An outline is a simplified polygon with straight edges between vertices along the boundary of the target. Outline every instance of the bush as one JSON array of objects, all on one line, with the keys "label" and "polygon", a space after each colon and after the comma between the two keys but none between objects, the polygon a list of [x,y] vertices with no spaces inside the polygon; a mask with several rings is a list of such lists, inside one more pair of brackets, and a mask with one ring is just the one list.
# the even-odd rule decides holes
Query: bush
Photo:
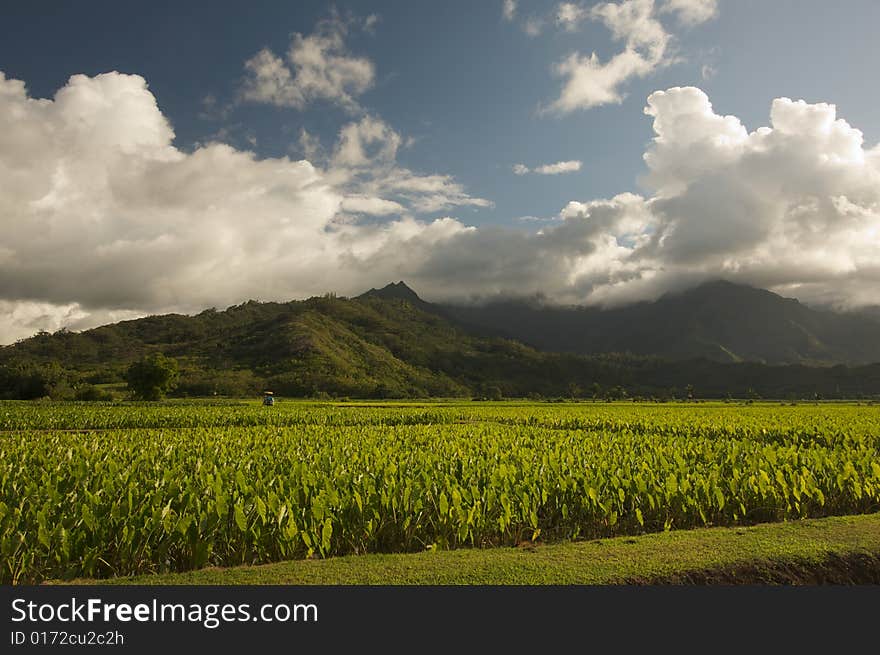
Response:
[{"label": "bush", "polygon": [[87,383],[78,386],[75,391],[74,399],[80,401],[113,401],[114,397],[112,393],[108,391]]}]

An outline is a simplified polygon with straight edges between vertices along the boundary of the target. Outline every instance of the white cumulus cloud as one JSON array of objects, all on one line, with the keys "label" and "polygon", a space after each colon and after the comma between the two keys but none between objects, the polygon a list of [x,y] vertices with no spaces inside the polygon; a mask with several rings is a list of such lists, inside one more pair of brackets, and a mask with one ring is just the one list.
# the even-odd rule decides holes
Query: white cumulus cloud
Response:
[{"label": "white cumulus cloud", "polygon": [[630,78],[646,76],[667,62],[666,55],[670,37],[655,15],[653,0],[624,0],[619,3],[605,3],[594,6],[589,11],[570,5],[561,5],[560,10],[564,7],[572,7],[559,15],[559,19],[567,28],[572,29],[585,17],[602,22],[611,32],[614,39],[624,42],[626,49],[603,62],[594,51],[589,57],[575,52],[553,66],[554,74],[565,79],[560,96],[548,107],[549,111],[564,113],[623,101],[623,96],[619,87]]},{"label": "white cumulus cloud", "polygon": [[[352,111],[359,108],[356,98],[371,88],[375,81],[375,66],[371,60],[350,54],[345,43],[351,22],[335,15],[319,22],[314,33],[305,36],[294,32],[289,49],[284,59],[265,48],[245,62],[246,75],[241,91],[242,98],[248,101],[302,109],[316,101],[332,102]],[[372,14],[364,23],[364,30],[372,31],[378,18]]]},{"label": "white cumulus cloud", "polygon": [[515,175],[525,175],[529,173],[533,173],[543,175],[555,175],[580,171],[582,166],[582,162],[578,160],[572,160],[570,161],[562,161],[551,164],[546,164],[530,168],[521,163],[515,164],[512,168]]},{"label": "white cumulus cloud", "polygon": [[554,64],[551,72],[564,80],[559,97],[544,108],[545,112],[563,114],[604,105],[621,103],[624,98],[623,85],[631,79],[646,77],[675,61],[672,35],[661,22],[661,14],[675,14],[681,24],[693,26],[709,20],[717,14],[717,3],[713,0],[665,0],[658,6],[654,0],[621,0],[617,2],[606,2],[590,6],[583,3],[564,2],[557,6],[556,22],[562,29],[570,32],[578,30],[583,22],[590,20],[602,23],[611,33],[613,39],[624,44],[623,50],[604,60],[594,51],[588,56],[576,51]]},{"label": "white cumulus cloud", "polygon": [[676,14],[680,23],[687,26],[694,26],[708,21],[716,17],[719,11],[718,0],[663,0],[660,9],[661,13],[671,13]]},{"label": "white cumulus cloud", "polygon": [[[327,178],[337,185],[367,197],[395,197],[416,212],[433,213],[463,206],[478,207],[489,207],[493,204],[489,200],[469,195],[463,186],[450,175],[416,173],[397,164],[396,157],[399,150],[408,144],[396,131],[378,117],[367,115],[357,121],[349,123],[341,128],[338,139],[326,167]],[[388,210],[391,206],[386,202],[380,205]]]},{"label": "white cumulus cloud", "polygon": [[517,9],[517,4],[516,0],[503,0],[502,9],[502,16],[504,20],[509,21],[513,21],[515,17]]},{"label": "white cumulus cloud", "polygon": [[585,6],[579,4],[568,2],[558,4],[556,15],[556,23],[563,29],[567,31],[574,31],[579,28],[580,24],[590,17],[590,9]]}]

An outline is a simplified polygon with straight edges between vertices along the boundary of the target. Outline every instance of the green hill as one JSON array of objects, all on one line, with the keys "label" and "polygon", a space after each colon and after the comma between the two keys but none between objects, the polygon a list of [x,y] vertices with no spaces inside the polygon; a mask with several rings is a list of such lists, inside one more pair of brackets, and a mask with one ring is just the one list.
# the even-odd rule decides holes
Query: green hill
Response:
[{"label": "green hill", "polygon": [[679,361],[651,356],[608,353],[588,355],[540,351],[504,337],[480,335],[449,315],[445,308],[424,302],[402,282],[349,300],[330,295],[285,303],[246,302],[221,311],[210,309],[193,316],[171,314],[126,321],[81,332],[42,333],[0,349],[0,398],[98,398],[107,384],[121,391],[127,366],[152,351],[177,359],[181,374],[176,396],[250,396],[268,388],[283,396],[311,397],[320,396],[373,398],[442,397],[686,397],[762,396],[767,397],[856,397],[880,395],[880,366],[844,367],[768,366],[757,363],[722,364],[703,357]]}]

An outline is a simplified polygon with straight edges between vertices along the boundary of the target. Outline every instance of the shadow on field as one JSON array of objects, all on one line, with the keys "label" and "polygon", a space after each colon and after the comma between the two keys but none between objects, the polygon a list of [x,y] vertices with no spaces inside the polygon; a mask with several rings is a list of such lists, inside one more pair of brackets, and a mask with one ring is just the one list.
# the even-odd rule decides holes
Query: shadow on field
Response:
[{"label": "shadow on field", "polygon": [[821,562],[801,560],[777,561],[766,561],[708,570],[684,572],[659,578],[635,578],[626,580],[626,584],[647,585],[746,585],[750,584],[771,585],[861,585],[880,584],[880,554],[864,553],[854,553],[843,556],[831,554]]}]

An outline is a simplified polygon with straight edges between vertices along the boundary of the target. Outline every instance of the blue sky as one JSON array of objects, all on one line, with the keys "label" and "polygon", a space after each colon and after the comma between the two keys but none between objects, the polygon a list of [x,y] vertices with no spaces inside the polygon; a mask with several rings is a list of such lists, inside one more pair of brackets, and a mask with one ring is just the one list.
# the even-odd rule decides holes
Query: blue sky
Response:
[{"label": "blue sky", "polygon": [[[262,289],[268,299],[301,296],[334,285],[346,293],[375,280],[365,273],[408,276],[436,299],[541,291],[564,302],[608,303],[648,297],[701,278],[723,276],[792,292],[817,303],[864,304],[877,300],[869,294],[840,291],[876,268],[870,258],[855,258],[847,244],[874,234],[873,171],[856,183],[850,170],[826,193],[828,204],[843,196],[869,214],[865,224],[848,227],[823,274],[772,268],[765,259],[770,239],[812,192],[781,199],[760,224],[743,226],[733,189],[718,189],[714,197],[731,199],[722,225],[691,227],[680,244],[661,257],[662,234],[682,236],[688,217],[674,212],[707,210],[697,197],[669,198],[707,183],[703,171],[733,164],[713,155],[687,179],[671,179],[681,150],[654,140],[663,115],[679,115],[688,102],[702,103],[698,113],[737,117],[747,133],[770,124],[771,103],[778,98],[836,104],[836,116],[864,135],[863,153],[873,153],[880,138],[880,92],[875,82],[880,4],[871,0],[831,3],[806,0],[621,0],[614,3],[515,2],[475,2],[286,2],[20,3],[2,10],[0,65],[6,79],[23,81],[27,98],[53,98],[73,75],[95,76],[116,71],[122,84],[141,76],[160,113],[130,109],[116,117],[137,126],[164,119],[175,131],[170,146],[182,155],[209,154],[206,145],[220,143],[268,162],[308,160],[322,176],[308,188],[327,183],[336,193],[340,208],[318,226],[338,236],[332,247],[316,240],[312,245],[351,270],[347,275],[301,273],[273,258],[272,277],[296,276],[300,284],[232,284],[226,294],[195,289],[191,270],[157,284],[144,267],[130,282],[155,287],[143,293],[104,288],[89,294],[51,282],[65,268],[20,265],[0,288],[8,313],[18,315],[4,330],[15,337],[39,326],[85,326],[104,319],[163,310],[190,311],[209,303],[231,303]],[[334,89],[276,89],[275,99],[253,92],[254,59],[262,50],[297,81],[298,64],[288,55],[296,32],[304,39],[339,39],[322,53],[321,73],[335,74],[329,62],[358,69]],[[163,208],[142,208],[135,216],[121,205],[98,221],[109,240],[84,239],[82,251],[105,253],[109,243],[132,242],[133,225],[165,225],[152,239],[184,239]],[[634,71],[601,88],[616,97],[602,99],[589,89],[597,70],[583,72],[592,52],[600,68],[629,53]],[[576,234],[587,245],[575,254],[550,246],[579,220],[596,228],[600,211],[617,212],[604,231]],[[340,157],[341,129],[356,124],[364,146],[387,154],[356,165]],[[755,239],[707,262],[705,243],[732,224]],[[49,187],[83,154],[64,150],[58,136],[45,136],[58,152],[44,162]],[[226,251],[217,243],[203,261],[203,270],[217,271],[217,261],[264,262],[265,252]],[[650,94],[675,87],[694,88],[653,113],[644,113]],[[584,76],[569,105],[559,100],[572,80],[559,69],[574,56]],[[86,220],[68,204],[51,215],[59,226]],[[301,206],[290,203],[265,228],[296,220]],[[207,168],[190,173],[206,185],[230,186]],[[562,162],[581,162],[558,174],[541,174],[534,169]],[[119,184],[93,191],[92,206],[100,206]],[[109,261],[88,271],[123,280]],[[42,187],[22,207],[58,197]],[[105,168],[112,157],[89,150],[89,163]],[[452,273],[456,270],[491,271],[464,282]],[[9,145],[5,154],[11,168],[25,159]],[[638,195],[645,207],[614,199],[627,192]],[[174,210],[181,216],[196,210],[191,197]],[[805,234],[788,232],[784,238],[805,248]],[[654,148],[659,163],[651,170],[642,157]],[[32,220],[7,207],[3,220]],[[690,144],[686,128],[667,138]],[[250,220],[230,213],[224,228]],[[392,213],[375,209],[379,202],[398,204]],[[392,254],[403,249],[420,255],[408,260]],[[25,252],[11,244],[6,248],[24,262]],[[303,129],[320,149],[303,146]],[[776,154],[790,159],[794,140]],[[268,216],[271,210],[255,203],[253,213]],[[691,160],[706,153],[703,148],[685,153]],[[67,252],[73,243],[61,240],[54,246]],[[737,184],[755,188],[744,172]],[[530,172],[516,175],[514,165],[523,164]],[[280,230],[295,242],[296,230]],[[629,252],[610,252],[622,244]]]},{"label": "blue sky", "polygon": [[[364,110],[379,115],[399,132],[416,140],[399,159],[416,170],[454,174],[473,194],[493,200],[495,207],[468,211],[462,218],[471,223],[510,223],[519,216],[554,216],[568,200],[610,196],[638,188],[638,176],[645,172],[640,156],[653,133],[642,111],[650,91],[694,84],[707,92],[720,113],[735,114],[751,129],[767,124],[769,102],[780,96],[830,102],[873,143],[880,139],[880,86],[868,82],[876,76],[876,25],[880,24],[880,4],[870,0],[835,3],[806,0],[740,0],[721,4],[717,18],[692,28],[675,30],[682,62],[625,85],[625,102],[558,117],[538,116],[538,108],[556,95],[561,82],[550,74],[551,64],[573,50],[595,51],[605,59],[619,48],[601,24],[592,23],[571,34],[548,24],[536,38],[526,35],[518,23],[503,20],[501,2],[272,2],[55,3],[30,1],[5,10],[7,30],[0,45],[0,62],[7,75],[25,80],[33,96],[51,97],[73,73],[96,74],[112,70],[143,75],[175,130],[179,147],[189,148],[227,128],[227,141],[265,156],[297,154],[296,143],[301,126],[329,141],[351,115],[328,102],[301,110],[244,104],[213,120],[204,118],[203,98],[214,97],[221,104],[234,103],[243,63],[264,46],[283,54],[294,31],[307,34],[335,8],[342,13],[380,17],[373,34],[355,31],[348,40],[350,52],[375,61],[377,84],[359,98]],[[516,179],[510,172],[514,163],[538,164],[577,159],[585,163],[577,174]],[[519,2],[517,19],[554,16],[558,2]],[[716,70],[711,80],[702,78],[704,64]]]}]

